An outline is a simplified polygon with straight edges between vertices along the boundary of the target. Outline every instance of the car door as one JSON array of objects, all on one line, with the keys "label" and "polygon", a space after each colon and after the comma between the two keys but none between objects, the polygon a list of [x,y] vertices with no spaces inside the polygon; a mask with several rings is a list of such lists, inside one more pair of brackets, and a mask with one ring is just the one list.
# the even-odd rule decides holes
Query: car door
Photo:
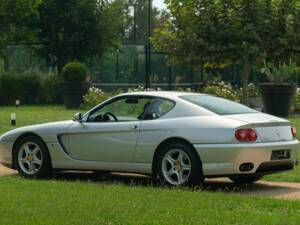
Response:
[{"label": "car door", "polygon": [[63,137],[66,147],[65,147],[70,156],[76,159],[81,160],[106,161],[109,162],[129,162],[133,161],[136,146],[139,135],[139,129],[141,118],[147,105],[151,102],[152,98],[146,98],[132,96],[128,97],[123,97],[114,99],[104,105],[97,108],[91,112],[85,122],[74,122],[70,128],[67,135]]},{"label": "car door", "polygon": [[152,161],[154,152],[157,146],[170,135],[172,127],[168,127],[166,120],[164,120],[169,112],[175,107],[175,102],[171,100],[157,97],[153,100],[145,113],[144,117],[140,124],[139,128],[139,132],[140,132],[135,154],[135,162],[143,162],[148,163]]}]

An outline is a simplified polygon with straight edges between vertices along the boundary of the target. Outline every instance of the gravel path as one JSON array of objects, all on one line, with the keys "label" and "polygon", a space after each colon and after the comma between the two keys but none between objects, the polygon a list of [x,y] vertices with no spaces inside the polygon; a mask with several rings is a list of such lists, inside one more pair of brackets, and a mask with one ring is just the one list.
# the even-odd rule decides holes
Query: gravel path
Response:
[{"label": "gravel path", "polygon": [[0,164],[0,176],[7,175],[17,174],[16,173],[16,171],[14,170],[9,169],[5,167]]},{"label": "gravel path", "polygon": [[[222,178],[223,179],[210,179],[206,180],[204,187],[205,190],[215,192],[222,191],[220,192],[233,193],[243,195],[260,196],[273,198],[293,200],[297,200],[300,201],[300,183],[274,182],[264,181],[260,181],[256,183],[250,185],[244,186],[238,186],[226,179]],[[139,175],[135,176],[132,173],[129,177],[128,174],[119,174],[117,173],[112,175],[108,178],[113,181],[116,180],[127,183],[127,182],[131,182],[132,179],[135,179],[137,183],[146,183],[149,181],[149,177]],[[85,173],[68,173],[56,179],[79,179],[84,181],[88,181],[92,180],[99,181],[99,177],[93,177]],[[14,170],[6,168],[0,165],[0,176],[11,175],[18,173]]]},{"label": "gravel path", "polygon": [[300,183],[277,182],[259,181],[253,184],[241,187],[237,186],[228,180],[223,178],[221,179],[217,179],[207,180],[206,184],[209,189],[220,191],[229,192],[233,192],[242,195],[246,195],[266,197],[281,199],[296,200],[300,201]]}]

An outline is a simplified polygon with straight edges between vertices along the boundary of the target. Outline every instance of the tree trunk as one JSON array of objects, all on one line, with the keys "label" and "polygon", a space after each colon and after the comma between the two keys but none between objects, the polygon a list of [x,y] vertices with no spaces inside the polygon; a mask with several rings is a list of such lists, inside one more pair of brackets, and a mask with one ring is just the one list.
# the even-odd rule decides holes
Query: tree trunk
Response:
[{"label": "tree trunk", "polygon": [[249,62],[245,62],[243,63],[242,78],[242,102],[243,104],[248,105],[248,85],[249,77],[250,67]]}]

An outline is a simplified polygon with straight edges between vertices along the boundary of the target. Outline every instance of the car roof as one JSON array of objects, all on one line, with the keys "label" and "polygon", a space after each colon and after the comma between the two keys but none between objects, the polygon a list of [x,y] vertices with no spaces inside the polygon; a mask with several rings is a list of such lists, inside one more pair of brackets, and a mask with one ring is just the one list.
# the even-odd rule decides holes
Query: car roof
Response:
[{"label": "car roof", "polygon": [[144,91],[140,92],[133,92],[121,94],[120,96],[126,96],[130,95],[139,96],[145,96],[160,97],[172,99],[175,99],[181,96],[194,95],[207,95],[205,94],[199,93],[187,92],[169,91]]}]

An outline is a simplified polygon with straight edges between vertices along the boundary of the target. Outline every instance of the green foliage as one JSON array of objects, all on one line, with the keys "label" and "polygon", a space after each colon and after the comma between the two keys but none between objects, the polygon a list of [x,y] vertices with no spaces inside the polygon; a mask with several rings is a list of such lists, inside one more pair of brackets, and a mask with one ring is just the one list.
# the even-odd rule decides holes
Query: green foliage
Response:
[{"label": "green foliage", "polygon": [[294,102],[293,100],[294,105],[294,109],[296,112],[300,112],[300,92],[298,89],[297,92],[295,96],[294,97]]},{"label": "green foliage", "polygon": [[85,109],[89,109],[97,105],[111,97],[113,96],[111,94],[105,93],[100,89],[93,87],[91,87],[88,91],[88,92],[83,98],[83,106]]},{"label": "green foliage", "polygon": [[129,88],[127,92],[131,93],[132,92],[141,92],[145,91],[145,90],[144,86],[137,86],[139,87]]},{"label": "green foliage", "polygon": [[173,53],[175,57],[179,57],[184,62],[200,63],[202,61],[225,63],[229,61],[234,63],[238,62],[243,63],[247,62],[251,64],[255,63],[266,56],[268,58],[279,59],[296,52],[296,47],[300,46],[294,42],[290,42],[300,36],[297,20],[300,14],[300,9],[298,1],[293,0],[289,1],[283,0],[274,1],[264,0],[243,1],[239,0],[188,0],[184,1],[172,0],[166,0],[171,19],[164,21],[159,29],[156,30],[153,39],[153,43],[158,49]]},{"label": "green foliage", "polygon": [[5,73],[0,75],[0,103],[3,104],[14,104],[17,99],[21,100],[22,103],[36,103],[40,87],[40,78],[38,75],[34,74],[19,74],[9,73]]},{"label": "green foliage", "polygon": [[63,103],[62,97],[59,90],[59,81],[58,76],[53,74],[49,75],[42,74],[28,73],[2,73],[0,76],[0,105],[10,105],[14,104],[17,99],[21,100],[21,104],[46,104]]},{"label": "green foliage", "polygon": [[37,97],[39,97],[38,98],[37,102],[41,104],[52,104],[63,103],[63,99],[59,90],[59,85],[60,81],[57,75],[53,74],[49,74],[51,75],[45,75],[41,76],[41,81],[39,93]]},{"label": "green foliage", "polygon": [[[127,23],[125,29],[126,33],[125,36],[128,37],[124,40],[130,43],[140,44],[145,45],[148,41],[148,22],[149,0],[124,0],[122,1],[126,2],[125,7],[128,11],[126,12],[127,18]],[[157,28],[160,22],[160,12],[157,8],[152,5],[151,11],[150,24],[151,32],[153,32],[153,30]]]},{"label": "green foliage", "polygon": [[299,1],[293,0],[289,1],[285,0],[269,1],[271,0],[253,0],[249,1],[239,0],[178,0],[167,0],[166,2],[170,15],[168,20],[164,21],[159,29],[156,30],[152,40],[154,45],[158,50],[172,53],[173,57],[180,62],[196,65],[201,65],[203,62],[233,64],[240,63],[243,67],[242,75],[243,87],[243,102],[247,103],[247,91],[248,79],[251,65],[257,65],[261,64],[264,58],[271,59],[277,62],[291,56],[299,55],[300,35],[300,28],[298,23],[300,16],[300,10]]},{"label": "green foliage", "polygon": [[[254,98],[254,97],[258,97],[260,96],[260,92],[258,88],[255,84],[251,83],[249,83],[248,86],[248,96]],[[242,93],[242,89],[240,92]]]},{"label": "green foliage", "polygon": [[1,0],[0,3],[0,49],[8,44],[23,44],[32,43],[36,42],[37,38],[37,30],[34,26],[34,22],[38,19],[38,7],[41,1],[42,0]]},{"label": "green foliage", "polygon": [[270,82],[277,83],[281,83],[290,82],[290,79],[295,75],[299,68],[297,67],[296,63],[291,60],[290,60],[288,64],[280,62],[279,63],[278,65],[274,63],[264,61],[264,66],[261,70],[261,73],[266,74],[267,77]]},{"label": "green foliage", "polygon": [[120,32],[123,20],[122,12],[123,2],[120,0],[107,1],[89,0],[43,0],[39,9],[40,19],[38,25],[39,31],[39,40],[42,45],[40,54],[46,58],[48,63],[57,66],[59,73],[67,62],[76,60],[83,61],[95,56],[101,56],[109,49],[118,45],[120,38]]},{"label": "green foliage", "polygon": [[227,84],[222,81],[221,82],[209,85],[205,87],[200,91],[207,94],[209,94],[220,97],[238,102],[239,102],[240,99],[238,98],[240,97],[239,92],[232,87],[231,84]]},{"label": "green foliage", "polygon": [[86,81],[86,80],[88,76],[87,69],[82,63],[76,62],[69,62],[71,63],[67,63],[63,68],[62,73],[62,77],[64,81],[70,81],[79,82]]}]

